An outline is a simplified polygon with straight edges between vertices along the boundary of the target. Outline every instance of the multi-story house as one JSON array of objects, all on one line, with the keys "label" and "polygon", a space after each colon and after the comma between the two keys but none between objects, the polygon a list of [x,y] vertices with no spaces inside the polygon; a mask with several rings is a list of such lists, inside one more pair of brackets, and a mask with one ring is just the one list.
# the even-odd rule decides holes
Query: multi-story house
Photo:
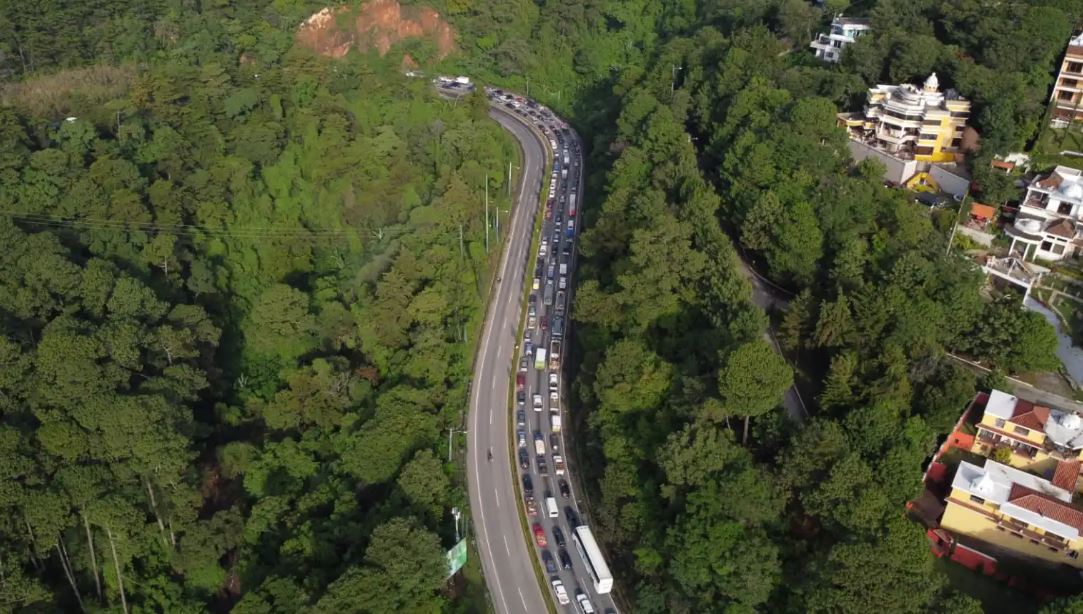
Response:
[{"label": "multi-story house", "polygon": [[1049,101],[1053,106],[1051,115],[1053,126],[1066,127],[1069,121],[1083,119],[1083,32],[1070,39]]},{"label": "multi-story house", "polygon": [[1008,235],[1012,237],[1011,252],[1017,252],[1026,259],[1034,257],[1046,260],[1055,261],[1075,255],[1080,245],[1083,245],[1083,229],[1080,225],[1080,220],[1083,216],[1083,174],[1080,170],[1063,166],[1058,166],[1047,175],[1038,177],[1028,186],[1026,195],[1013,225],[1005,229]]},{"label": "multi-story house", "polygon": [[[977,433],[971,451],[989,457],[999,448],[1011,449],[1011,455],[1007,462],[1012,466],[1037,474],[1053,477],[1062,462],[1076,463],[1077,474],[1080,454],[1083,449],[1083,417],[1074,412],[1039,405],[998,390],[992,390],[977,428]],[[1075,490],[1074,484],[1065,487]]]},{"label": "multi-story house", "polygon": [[857,38],[866,34],[871,31],[871,24],[869,19],[859,18],[848,18],[838,15],[832,21],[829,33],[817,35],[816,39],[811,42],[810,46],[815,52],[817,58],[830,63],[837,63],[840,59],[842,50],[847,46],[855,42]]},{"label": "multi-story house", "polygon": [[935,73],[928,77],[921,88],[911,84],[893,85],[879,85],[868,90],[866,104],[862,112],[838,114],[839,125],[847,129],[853,155],[858,160],[874,156],[886,166],[885,179],[897,183],[902,183],[919,172],[929,171],[933,164],[954,163],[959,152],[970,111],[970,102],[958,95],[954,90],[940,91],[938,78]]},{"label": "multi-story house", "polygon": [[938,77],[933,72],[920,88],[911,84],[893,85],[879,85],[868,90],[867,103],[862,113],[840,114],[840,123],[846,127],[852,139],[859,140],[898,157],[927,162],[952,162],[959,148],[970,111],[970,103],[952,90],[940,93]]},{"label": "multi-story house", "polygon": [[959,465],[953,480],[940,523],[941,528],[957,535],[967,536],[1005,550],[1051,563],[1083,568],[1079,555],[1083,547],[1083,511],[1072,503],[1073,491],[1066,487],[1074,484],[1079,468],[1076,462],[1074,475],[1055,476],[1051,481],[989,459],[981,466],[963,461]]}]

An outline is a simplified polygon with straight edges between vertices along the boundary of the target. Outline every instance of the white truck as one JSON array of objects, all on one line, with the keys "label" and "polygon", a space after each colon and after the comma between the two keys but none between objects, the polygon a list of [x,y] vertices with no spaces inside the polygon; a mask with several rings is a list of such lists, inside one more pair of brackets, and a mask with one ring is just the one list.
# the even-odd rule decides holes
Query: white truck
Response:
[{"label": "white truck", "polygon": [[564,475],[565,471],[565,465],[562,456],[559,454],[553,453],[553,460],[555,471],[557,475]]},{"label": "white truck", "polygon": [[562,424],[562,420],[560,414],[553,414],[550,416],[551,428],[552,433],[560,433]]}]

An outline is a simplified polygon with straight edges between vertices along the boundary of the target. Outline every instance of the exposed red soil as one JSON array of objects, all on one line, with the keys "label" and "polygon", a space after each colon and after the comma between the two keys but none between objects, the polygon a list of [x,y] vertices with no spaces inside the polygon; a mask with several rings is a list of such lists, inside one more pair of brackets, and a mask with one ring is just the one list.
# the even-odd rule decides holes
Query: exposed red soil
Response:
[{"label": "exposed red soil", "polygon": [[405,39],[422,37],[431,39],[436,46],[438,58],[442,59],[455,50],[455,31],[436,11],[428,7],[402,7],[397,0],[369,0],[359,10],[355,19],[343,17],[351,8],[343,6],[333,8],[327,7],[309,17],[299,28],[296,35],[298,43],[324,56],[339,58],[345,56],[353,48],[360,50],[376,49],[382,55],[386,54],[395,43]]}]

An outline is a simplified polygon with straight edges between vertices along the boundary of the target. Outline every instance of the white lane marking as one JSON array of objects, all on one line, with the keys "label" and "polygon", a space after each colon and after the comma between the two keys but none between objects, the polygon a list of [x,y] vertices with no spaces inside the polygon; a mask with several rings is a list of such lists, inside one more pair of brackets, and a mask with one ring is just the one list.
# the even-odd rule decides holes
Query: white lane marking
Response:
[{"label": "white lane marking", "polygon": [[528,611],[527,605],[521,589],[520,587],[518,590],[523,606],[523,610],[524,612]]},{"label": "white lane marking", "polygon": [[496,503],[497,508],[500,508],[500,502],[499,504],[500,499],[498,490],[494,487],[494,496]]},{"label": "white lane marking", "polygon": [[506,550],[508,553],[509,557],[511,556],[510,549],[506,535],[503,535],[504,542],[505,544]]}]

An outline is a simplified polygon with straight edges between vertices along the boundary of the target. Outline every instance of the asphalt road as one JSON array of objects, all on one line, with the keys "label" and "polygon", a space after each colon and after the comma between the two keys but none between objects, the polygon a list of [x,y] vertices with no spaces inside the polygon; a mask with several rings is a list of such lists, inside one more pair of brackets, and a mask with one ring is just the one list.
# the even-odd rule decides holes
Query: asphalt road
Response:
[{"label": "asphalt road", "polygon": [[[538,192],[545,161],[545,151],[528,127],[503,113],[493,112],[492,117],[520,141],[524,154],[517,204],[513,208],[505,252],[498,269],[501,280],[495,290],[484,327],[471,390],[468,430],[467,466],[470,502],[483,570],[496,611],[500,613],[546,612],[545,604],[520,527],[519,503],[513,478],[517,473],[510,457],[508,391],[512,381],[512,363],[516,345],[526,264],[535,214],[538,210]],[[493,452],[492,462],[487,459],[489,449]]]},{"label": "asphalt road", "polygon": [[[598,613],[617,612],[610,596],[596,594],[583,562],[572,542],[573,527],[565,509],[579,513],[571,475],[557,476],[553,453],[565,452],[565,463],[571,465],[562,433],[551,432],[550,415],[560,415],[566,388],[559,368],[534,369],[533,355],[527,355],[529,366],[519,367],[526,343],[517,337],[525,284],[533,288],[538,266],[540,286],[531,297],[538,321],[527,329],[528,338],[538,347],[550,348],[551,332],[541,323],[551,324],[560,303],[564,319],[569,325],[578,219],[567,216],[570,193],[582,194],[582,161],[578,136],[569,129],[558,142],[555,129],[563,122],[552,116],[529,115],[524,102],[517,111],[501,100],[490,115],[519,140],[524,152],[522,175],[498,274],[501,279],[493,295],[484,327],[471,390],[467,462],[470,500],[479,552],[494,608],[498,613],[547,611],[531,557],[544,569],[546,558],[556,567],[555,571],[544,571],[545,590],[552,591],[551,581],[561,579],[572,602],[557,609],[567,612],[582,612],[574,597],[579,590],[586,594]],[[527,519],[528,525],[540,524],[549,543],[544,549],[524,542],[519,516],[526,513],[525,501],[518,492],[524,475],[531,477],[538,513]],[[568,176],[540,177],[554,142],[559,154],[566,146],[575,163],[568,165]],[[545,255],[528,254],[537,215],[543,215],[542,236],[548,244]],[[525,404],[509,407],[508,393],[514,376],[522,373]],[[556,188],[550,213],[539,206],[538,195],[543,183]],[[561,514],[552,519],[543,511],[547,494],[557,499]],[[560,374],[559,398],[550,402],[548,374]],[[553,303],[546,306],[542,291],[546,283],[552,283]],[[541,411],[533,411],[532,395],[537,391],[545,401]],[[536,433],[543,438],[545,453],[537,456],[533,440]],[[562,570],[559,556],[565,550],[572,567]],[[568,479],[567,497],[560,495],[559,477]],[[545,131],[545,144],[523,121]],[[557,547],[557,527],[566,539],[564,548]],[[520,472],[520,453],[527,452],[527,467]],[[563,301],[558,301],[560,277],[564,277]],[[567,266],[566,276],[557,275],[561,262]],[[519,446],[519,431],[526,436],[525,446]]]}]

